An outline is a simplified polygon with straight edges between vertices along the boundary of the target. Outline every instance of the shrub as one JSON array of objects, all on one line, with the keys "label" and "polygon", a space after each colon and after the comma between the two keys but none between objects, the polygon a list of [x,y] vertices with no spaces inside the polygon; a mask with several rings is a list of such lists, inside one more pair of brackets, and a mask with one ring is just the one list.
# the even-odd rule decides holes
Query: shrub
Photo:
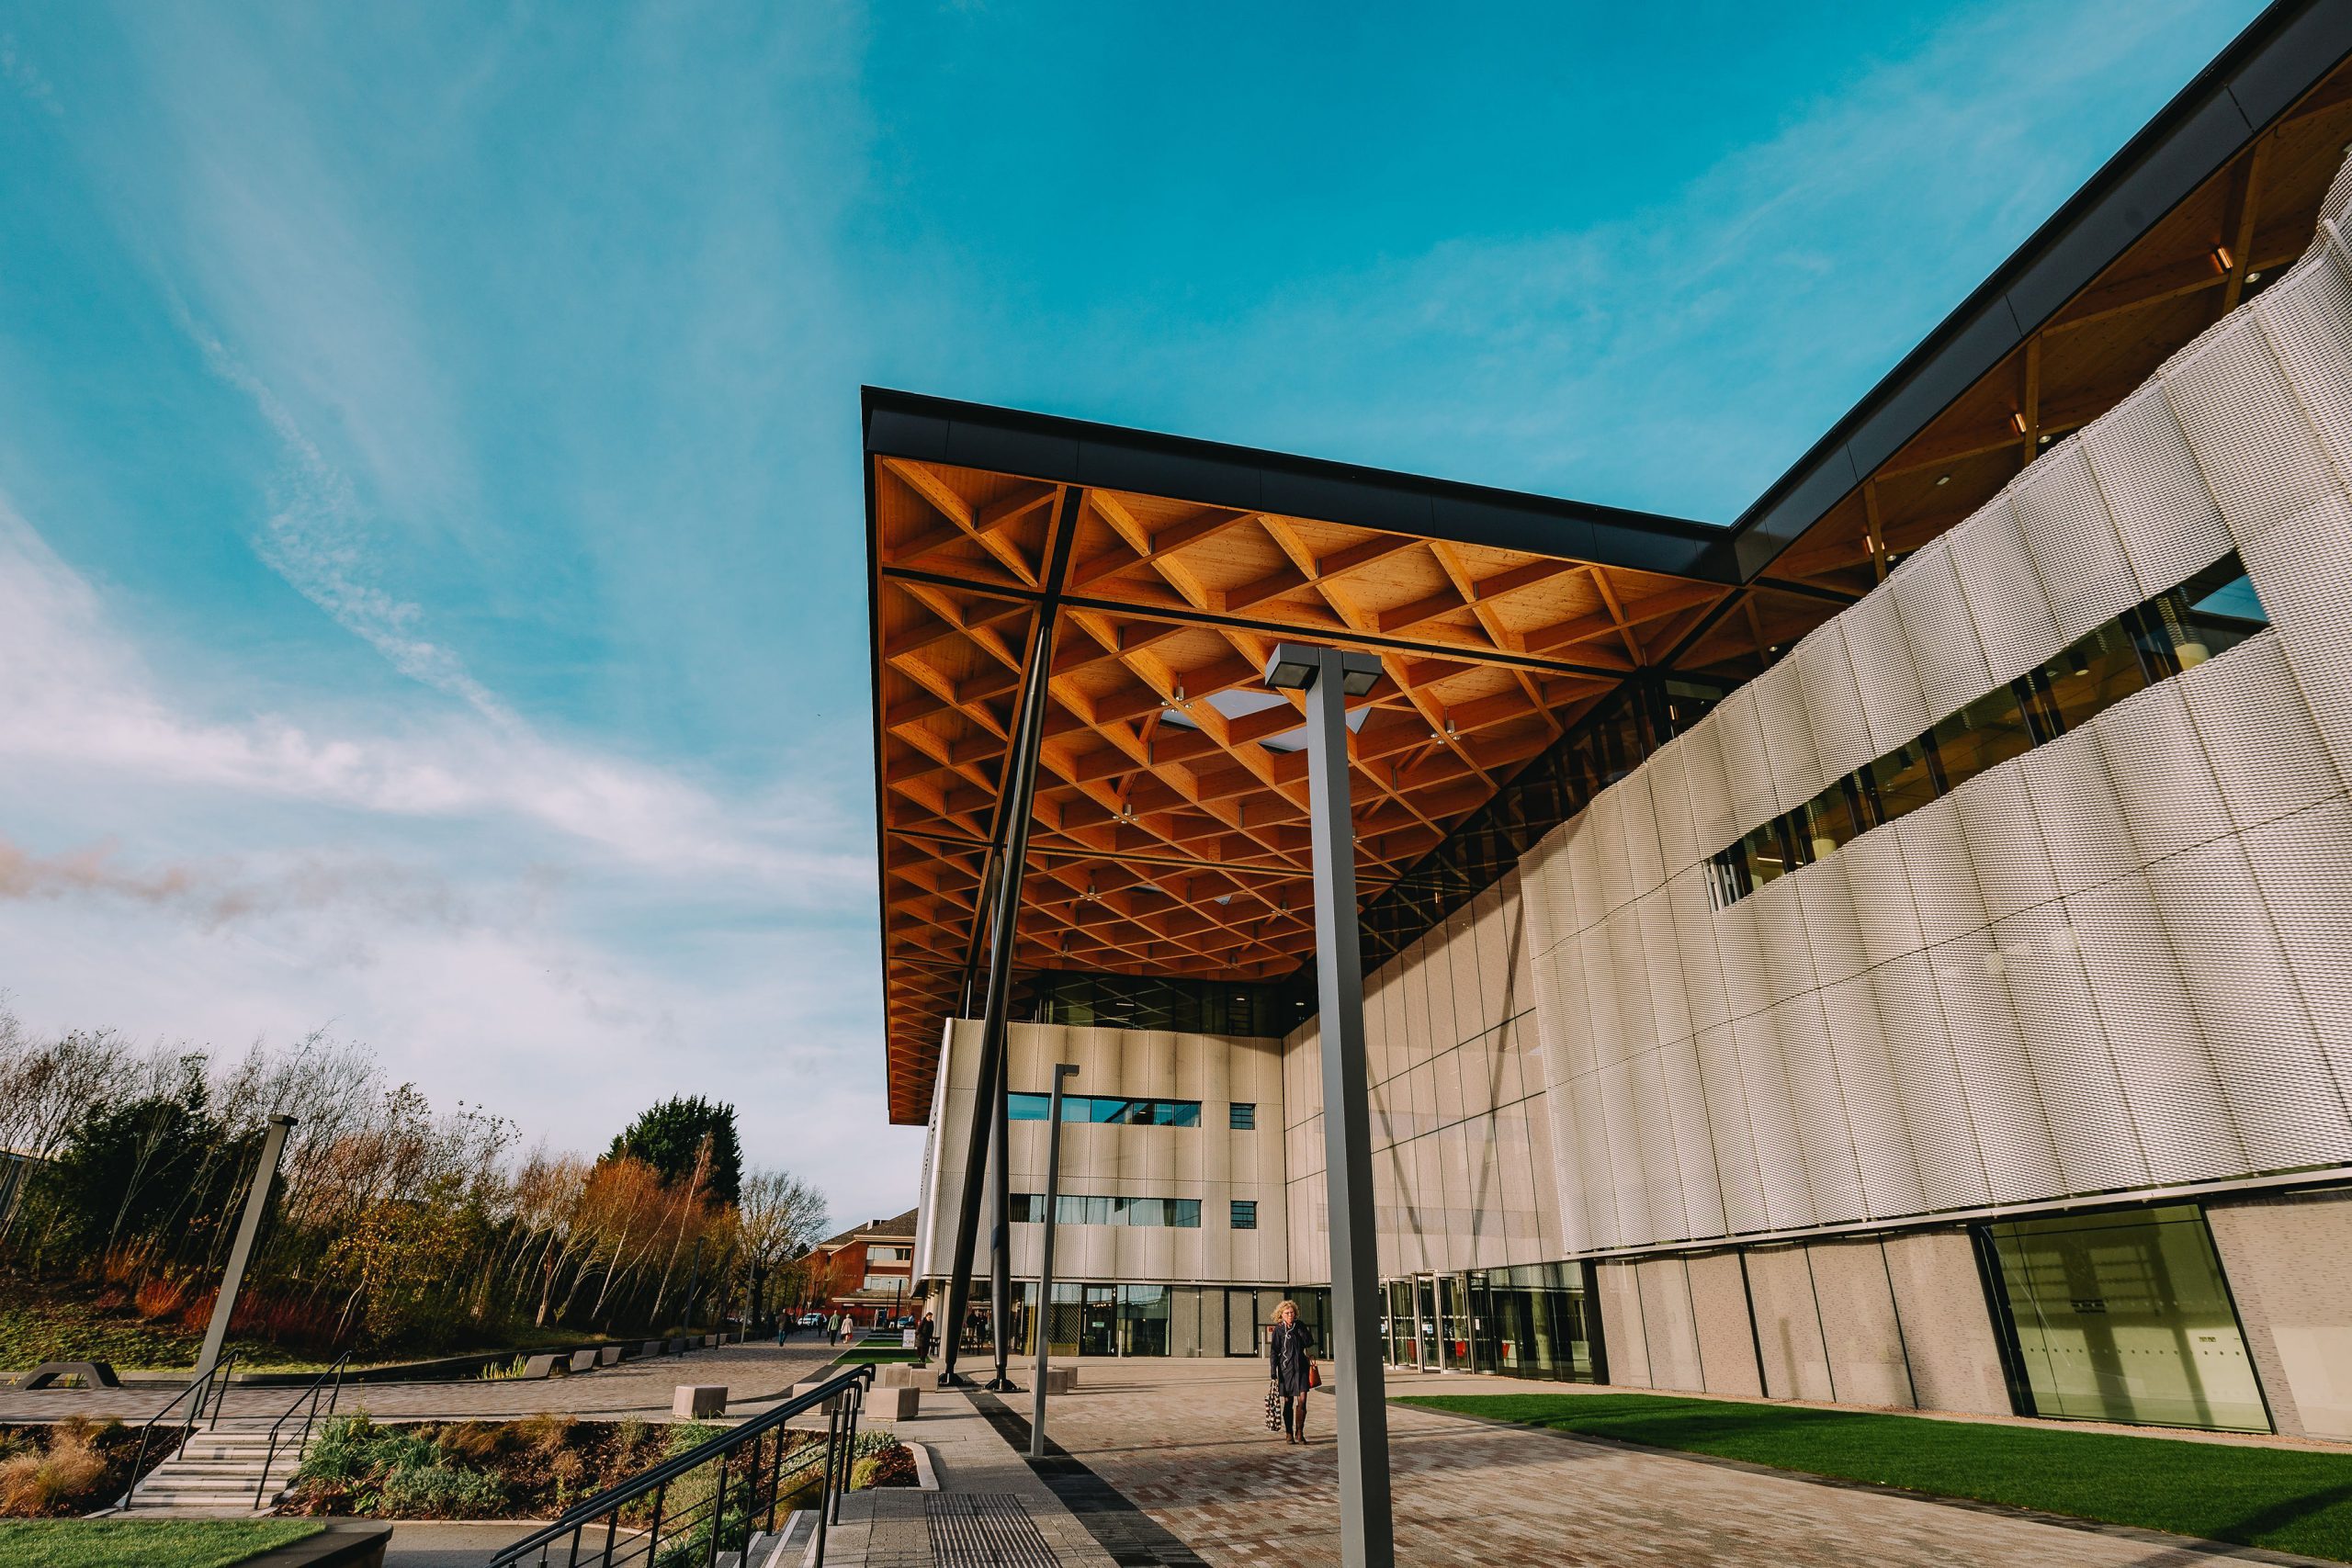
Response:
[{"label": "shrub", "polygon": [[187,1308],[191,1284],[187,1277],[152,1276],[139,1284],[131,1301],[132,1307],[142,1320],[153,1322],[173,1319]]},{"label": "shrub", "polygon": [[37,1517],[81,1511],[107,1475],[107,1462],[96,1448],[96,1424],[79,1418],[54,1428],[44,1452],[22,1451],[0,1463],[0,1516]]},{"label": "shrub", "polygon": [[395,1468],[383,1476],[380,1487],[381,1512],[410,1517],[469,1517],[493,1512],[505,1501],[503,1489],[494,1477],[481,1472],[430,1462]]}]

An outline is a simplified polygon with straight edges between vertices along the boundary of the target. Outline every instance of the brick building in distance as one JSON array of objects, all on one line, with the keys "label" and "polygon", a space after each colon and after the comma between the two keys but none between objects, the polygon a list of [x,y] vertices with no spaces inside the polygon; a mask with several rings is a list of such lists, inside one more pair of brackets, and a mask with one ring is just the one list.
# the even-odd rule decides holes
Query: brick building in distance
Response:
[{"label": "brick building in distance", "polygon": [[911,1209],[897,1217],[870,1221],[818,1244],[804,1260],[807,1270],[807,1310],[822,1311],[828,1317],[843,1311],[861,1325],[879,1325],[900,1314],[917,1312],[920,1303],[911,1280],[917,1212]]}]

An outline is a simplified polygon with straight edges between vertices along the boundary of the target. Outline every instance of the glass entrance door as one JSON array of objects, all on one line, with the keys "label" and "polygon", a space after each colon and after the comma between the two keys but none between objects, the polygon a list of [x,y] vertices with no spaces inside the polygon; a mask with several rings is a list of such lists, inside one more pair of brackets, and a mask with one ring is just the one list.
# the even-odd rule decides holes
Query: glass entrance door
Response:
[{"label": "glass entrance door", "polygon": [[1443,1370],[1442,1340],[1440,1337],[1436,1276],[1420,1274],[1414,1280],[1415,1321],[1419,1364],[1423,1371]]},{"label": "glass entrance door", "polygon": [[1117,1355],[1118,1287],[1108,1285],[1086,1285],[1081,1307],[1078,1346],[1079,1355],[1108,1357]]}]

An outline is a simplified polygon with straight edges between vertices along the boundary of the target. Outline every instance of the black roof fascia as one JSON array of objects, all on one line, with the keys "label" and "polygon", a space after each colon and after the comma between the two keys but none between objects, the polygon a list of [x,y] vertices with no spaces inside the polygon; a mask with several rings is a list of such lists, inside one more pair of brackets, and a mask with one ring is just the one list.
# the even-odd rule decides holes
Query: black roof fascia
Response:
[{"label": "black roof fascia", "polygon": [[932,461],[1032,478],[1339,523],[1729,584],[1736,581],[1729,531],[1705,523],[867,386],[862,390],[865,454]]},{"label": "black roof fascia", "polygon": [[2352,6],[2342,0],[2276,0],[1731,525],[1740,576],[1750,581],[1886,458],[1922,430],[2352,52]]}]

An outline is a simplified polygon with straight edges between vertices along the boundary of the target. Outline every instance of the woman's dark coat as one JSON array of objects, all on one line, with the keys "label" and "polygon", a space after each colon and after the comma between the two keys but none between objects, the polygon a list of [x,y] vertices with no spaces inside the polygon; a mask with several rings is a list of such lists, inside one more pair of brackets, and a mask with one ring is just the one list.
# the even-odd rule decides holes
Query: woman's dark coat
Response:
[{"label": "woman's dark coat", "polygon": [[1309,1388],[1309,1368],[1315,1345],[1312,1336],[1303,1324],[1276,1324],[1269,1334],[1269,1354],[1271,1372],[1284,1397],[1306,1394]]}]

